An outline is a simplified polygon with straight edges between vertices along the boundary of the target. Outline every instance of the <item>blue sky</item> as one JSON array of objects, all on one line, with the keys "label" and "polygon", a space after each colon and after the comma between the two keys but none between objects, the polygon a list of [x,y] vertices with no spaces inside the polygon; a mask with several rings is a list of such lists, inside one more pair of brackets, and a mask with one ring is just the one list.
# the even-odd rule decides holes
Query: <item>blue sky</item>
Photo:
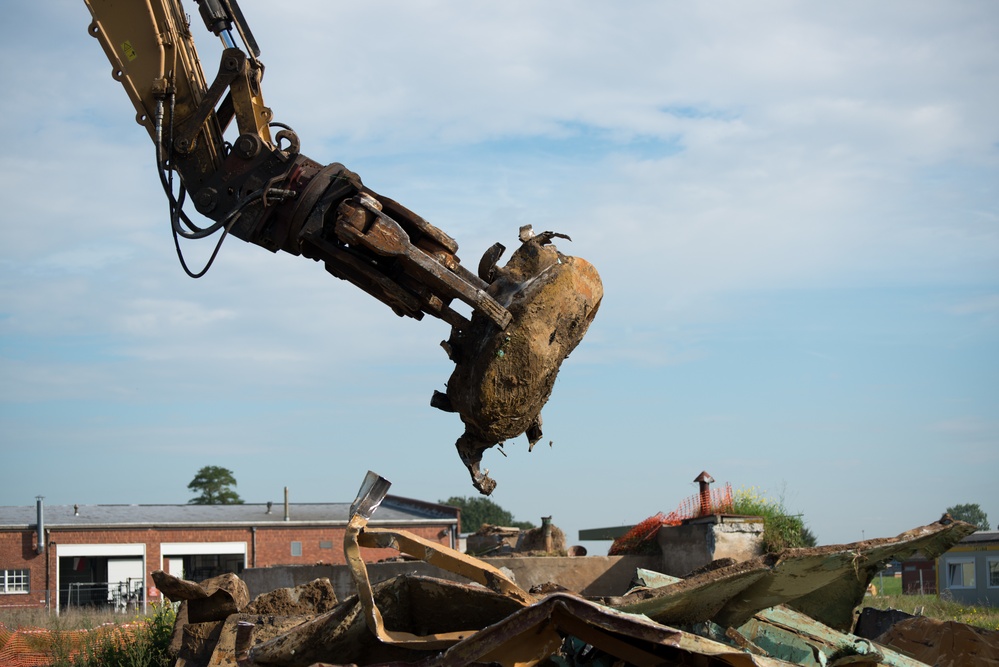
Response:
[{"label": "blue sky", "polygon": [[[523,438],[487,453],[485,463],[499,484],[493,499],[525,521],[549,515],[573,540],[582,528],[627,524],[677,507],[702,469],[735,487],[759,487],[801,514],[824,544],[891,535],[934,520],[949,504],[978,503],[999,524],[999,32],[999,7],[991,2],[794,3],[396,2],[243,1],[241,5],[262,49],[266,103],[302,137],[302,152],[320,162],[342,161],[375,189],[407,205],[455,237],[467,266],[496,240],[512,247],[523,223],[571,235],[559,248],[595,263],[605,283],[605,300],[587,338],[566,362],[545,412],[545,444],[528,453]],[[176,262],[150,144],[96,41],[85,33],[90,19],[83,2],[18,3],[0,27],[0,108],[8,128],[0,162],[0,440],[5,445],[0,504],[25,505],[41,494],[51,503],[184,503],[187,483],[204,464],[232,468],[247,502],[279,501],[286,485],[294,502],[349,501],[368,468],[386,476],[398,494],[432,500],[475,493],[452,447],[461,430],[457,418],[428,407],[452,369],[437,343],[449,334],[441,322],[405,320],[310,262],[229,240],[206,278],[190,281]],[[206,69],[214,71],[219,50],[189,4]],[[210,251],[205,245],[187,248],[194,265]]]}]

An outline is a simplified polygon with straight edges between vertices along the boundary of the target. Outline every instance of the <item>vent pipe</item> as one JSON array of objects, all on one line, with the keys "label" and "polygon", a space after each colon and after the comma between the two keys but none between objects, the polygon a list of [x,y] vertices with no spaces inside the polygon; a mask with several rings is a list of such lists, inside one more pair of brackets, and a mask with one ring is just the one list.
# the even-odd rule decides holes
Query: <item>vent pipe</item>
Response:
[{"label": "vent pipe", "polygon": [[713,514],[712,501],[711,499],[710,484],[715,481],[706,471],[702,471],[698,477],[693,480],[699,484],[699,516],[707,516]]},{"label": "vent pipe", "polygon": [[45,550],[44,512],[43,504],[44,496],[36,496],[37,524],[36,522],[37,536],[36,554],[42,554]]},{"label": "vent pipe", "polygon": [[266,506],[266,514],[269,514],[268,515],[272,513],[272,509],[273,503],[272,501],[267,501]]},{"label": "vent pipe", "polygon": [[289,495],[288,487],[284,487],[284,521],[290,521]]}]

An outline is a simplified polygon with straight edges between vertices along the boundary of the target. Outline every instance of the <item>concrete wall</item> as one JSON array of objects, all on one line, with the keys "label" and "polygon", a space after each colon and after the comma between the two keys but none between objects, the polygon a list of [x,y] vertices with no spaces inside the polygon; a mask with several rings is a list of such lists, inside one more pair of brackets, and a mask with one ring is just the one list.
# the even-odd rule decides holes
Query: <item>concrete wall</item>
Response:
[{"label": "concrete wall", "polygon": [[[627,591],[637,568],[658,569],[659,557],[643,556],[588,556],[584,557],[504,557],[482,559],[493,567],[509,569],[519,586],[526,589],[538,584],[553,582],[586,596],[620,595]],[[278,588],[295,586],[323,577],[330,579],[340,601],[356,593],[348,568],[341,565],[319,565],[315,566],[254,568],[245,570],[241,575],[249,589],[251,598]],[[420,561],[397,561],[393,562],[367,564],[369,577],[375,584],[403,574],[428,576],[468,583],[466,579]]]},{"label": "concrete wall", "polygon": [[761,554],[762,520],[756,518],[732,517],[721,515],[713,515],[689,521],[679,526],[664,526],[658,532],[658,542],[663,555],[663,562],[658,571],[677,577],[684,577],[694,570],[704,566],[717,559],[732,558],[738,561],[748,560]]}]

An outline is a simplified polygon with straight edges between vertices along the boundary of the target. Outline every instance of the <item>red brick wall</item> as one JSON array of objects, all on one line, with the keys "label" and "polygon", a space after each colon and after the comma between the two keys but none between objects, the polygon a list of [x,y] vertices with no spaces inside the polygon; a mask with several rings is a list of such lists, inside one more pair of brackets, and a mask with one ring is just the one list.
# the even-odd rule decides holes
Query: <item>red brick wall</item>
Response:
[{"label": "red brick wall", "polygon": [[[162,567],[160,543],[199,542],[246,542],[246,567],[265,567],[280,565],[344,564],[343,544],[344,528],[289,525],[257,526],[255,550],[253,531],[249,527],[213,529],[177,528],[65,530],[50,529],[45,554],[35,554],[35,531],[0,531],[0,569],[31,569],[31,591],[29,595],[20,594],[0,595],[0,605],[45,605],[45,590],[52,589],[51,602],[55,603],[56,574],[58,567],[56,545],[89,544],[124,544],[141,543],[146,545],[147,589],[152,586],[151,573]],[[440,535],[444,525],[430,526],[406,526],[405,530],[431,541],[449,546],[450,537]],[[368,563],[399,555],[395,550],[362,548],[362,556]],[[291,556],[291,544],[294,540],[301,543],[301,556]],[[331,543],[329,548],[321,548],[324,542]]]},{"label": "red brick wall", "polygon": [[0,531],[0,570],[13,569],[30,569],[30,593],[0,594],[0,607],[37,606],[45,606],[46,577],[46,554],[36,554],[36,535],[34,529],[24,531]]}]

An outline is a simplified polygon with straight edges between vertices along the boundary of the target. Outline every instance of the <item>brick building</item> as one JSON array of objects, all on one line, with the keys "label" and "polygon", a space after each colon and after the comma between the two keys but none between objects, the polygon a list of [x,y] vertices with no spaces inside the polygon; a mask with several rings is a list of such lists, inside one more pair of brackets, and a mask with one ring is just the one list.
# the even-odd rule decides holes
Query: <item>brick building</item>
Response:
[{"label": "brick building", "polygon": [[[161,569],[180,577],[197,581],[225,572],[241,572],[243,568],[285,565],[344,564],[342,543],[351,503],[207,505],[105,505],[43,506],[41,498],[36,506],[0,507],[0,607],[47,607],[57,610],[73,606],[89,605],[144,609],[146,604],[161,599],[151,580],[151,572]],[[374,527],[403,529],[448,546],[454,546],[460,529],[458,508],[388,495],[368,524]],[[398,554],[390,549],[361,549],[365,559],[372,561]]]}]

